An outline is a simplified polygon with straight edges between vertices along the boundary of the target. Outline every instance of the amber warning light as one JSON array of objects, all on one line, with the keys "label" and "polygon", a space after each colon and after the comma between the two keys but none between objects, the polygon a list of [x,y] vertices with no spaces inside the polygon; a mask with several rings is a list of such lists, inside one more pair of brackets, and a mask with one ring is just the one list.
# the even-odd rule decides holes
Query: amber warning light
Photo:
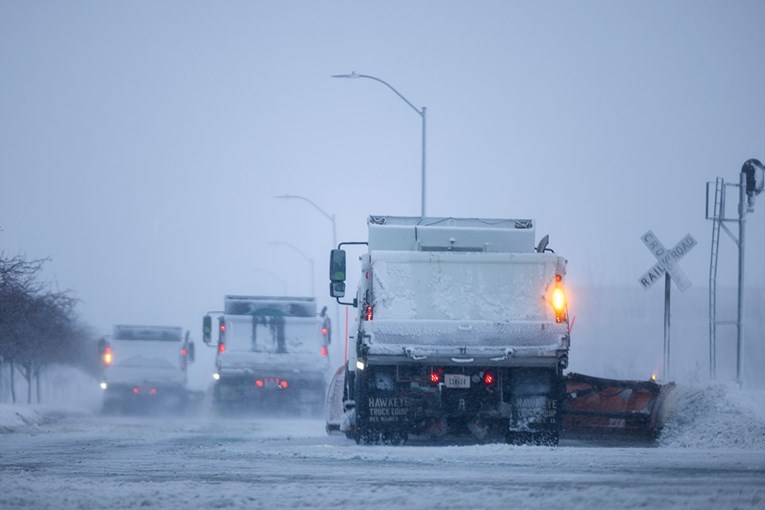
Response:
[{"label": "amber warning light", "polygon": [[112,363],[113,359],[111,348],[112,347],[105,347],[102,357],[104,365],[109,365]]},{"label": "amber warning light", "polygon": [[556,318],[556,322],[560,323],[566,320],[566,296],[564,290],[560,284],[562,279],[561,275],[556,274],[555,279],[556,283],[552,293],[551,304]]}]

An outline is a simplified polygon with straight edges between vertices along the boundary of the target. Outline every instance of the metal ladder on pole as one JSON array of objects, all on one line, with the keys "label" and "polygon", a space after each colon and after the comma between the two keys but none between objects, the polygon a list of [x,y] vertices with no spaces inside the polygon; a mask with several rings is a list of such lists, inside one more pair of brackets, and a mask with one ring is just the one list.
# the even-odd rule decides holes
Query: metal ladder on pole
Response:
[{"label": "metal ladder on pole", "polygon": [[[707,219],[712,219],[712,233],[709,280],[709,364],[710,380],[716,379],[716,335],[717,329],[716,306],[716,287],[719,245],[720,230],[724,208],[725,192],[725,184],[723,178],[717,177],[715,183],[715,189],[712,216],[707,209]],[[706,192],[709,194],[709,187]]]}]

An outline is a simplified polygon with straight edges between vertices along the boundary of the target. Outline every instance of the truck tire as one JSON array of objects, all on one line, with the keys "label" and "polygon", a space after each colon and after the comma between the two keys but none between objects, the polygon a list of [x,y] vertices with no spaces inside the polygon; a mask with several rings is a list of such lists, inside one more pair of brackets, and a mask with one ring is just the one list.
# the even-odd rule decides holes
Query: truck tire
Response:
[{"label": "truck tire", "polygon": [[557,446],[559,442],[559,431],[540,431],[538,432],[511,432],[507,434],[506,440],[507,444],[519,446],[523,445],[546,446]]}]

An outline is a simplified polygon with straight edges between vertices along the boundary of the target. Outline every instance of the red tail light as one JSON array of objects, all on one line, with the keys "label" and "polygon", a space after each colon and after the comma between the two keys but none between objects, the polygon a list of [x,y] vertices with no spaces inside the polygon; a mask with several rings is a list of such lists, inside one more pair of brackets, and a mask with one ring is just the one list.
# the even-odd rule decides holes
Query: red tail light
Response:
[{"label": "red tail light", "polygon": [[437,384],[440,382],[441,378],[440,374],[437,372],[431,372],[430,377],[430,379],[432,383]]},{"label": "red tail light", "polygon": [[286,389],[288,386],[288,384],[286,380],[282,380],[279,382],[279,386],[283,389]]},{"label": "red tail light", "polygon": [[327,357],[328,353],[327,347],[326,346],[322,346],[321,349],[321,356],[323,357]]},{"label": "red tail light", "polygon": [[150,390],[150,394],[153,396],[157,395],[157,389],[155,388],[151,388]]},{"label": "red tail light", "polygon": [[373,320],[373,309],[372,305],[367,305],[365,315],[367,321],[369,321]]},{"label": "red tail light", "polygon": [[264,385],[264,381],[259,379],[255,381],[255,383],[258,388],[262,388]]},{"label": "red tail light", "polygon": [[138,387],[134,387],[132,390],[133,394],[139,394],[140,390]]},{"label": "red tail light", "polygon": [[323,327],[321,330],[322,335],[326,336],[328,333],[328,329],[327,327]]},{"label": "red tail light", "polygon": [[226,324],[222,316],[219,319],[219,336],[218,353],[225,353],[225,340]]},{"label": "red tail light", "polygon": [[187,349],[183,348],[180,351],[181,356],[183,357],[187,356],[188,352]]},{"label": "red tail light", "polygon": [[486,373],[483,378],[484,385],[485,383],[488,387],[488,385],[492,385],[495,381],[494,375],[491,373]]}]

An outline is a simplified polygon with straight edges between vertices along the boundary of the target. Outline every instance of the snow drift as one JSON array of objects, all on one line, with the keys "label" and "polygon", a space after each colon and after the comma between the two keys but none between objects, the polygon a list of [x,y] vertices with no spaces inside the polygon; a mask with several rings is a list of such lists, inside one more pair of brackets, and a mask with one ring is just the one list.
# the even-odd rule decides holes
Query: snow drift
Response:
[{"label": "snow drift", "polygon": [[669,410],[666,422],[658,441],[658,445],[664,447],[697,448],[736,448],[765,450],[765,391],[748,391],[720,384],[712,384],[702,387],[677,386],[666,403]]}]

